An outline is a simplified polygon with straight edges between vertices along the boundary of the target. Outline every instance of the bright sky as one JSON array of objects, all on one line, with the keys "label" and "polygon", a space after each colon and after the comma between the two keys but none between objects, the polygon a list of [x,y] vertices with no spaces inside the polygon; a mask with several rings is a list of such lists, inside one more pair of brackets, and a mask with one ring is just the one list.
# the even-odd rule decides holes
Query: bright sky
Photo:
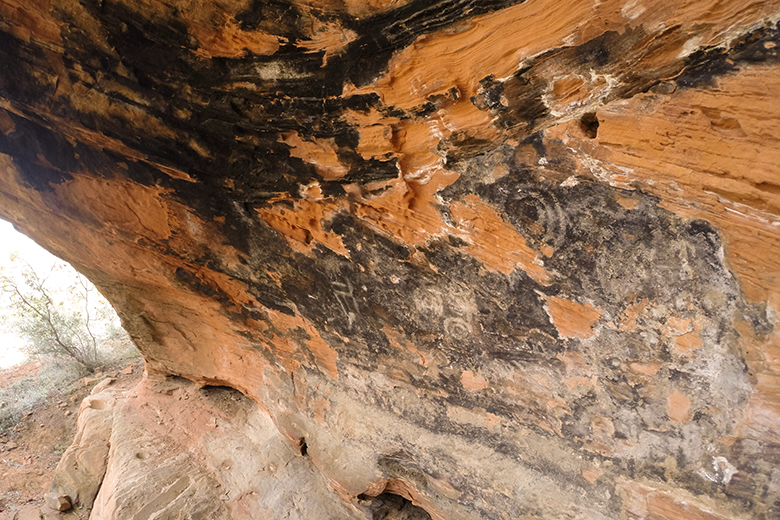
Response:
[{"label": "bright sky", "polygon": [[[15,230],[10,223],[0,220],[0,265],[8,265],[10,261],[10,255],[14,252],[18,252],[20,257],[38,269],[48,269],[51,265],[59,260],[25,236]],[[26,356],[19,350],[22,342],[19,338],[0,329],[0,369],[15,365],[24,361]]]}]

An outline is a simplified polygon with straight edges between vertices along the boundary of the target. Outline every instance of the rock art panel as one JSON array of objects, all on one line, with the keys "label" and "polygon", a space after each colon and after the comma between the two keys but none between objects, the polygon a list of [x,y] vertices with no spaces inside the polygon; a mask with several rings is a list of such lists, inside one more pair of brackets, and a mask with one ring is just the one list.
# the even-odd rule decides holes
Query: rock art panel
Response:
[{"label": "rock art panel", "polygon": [[[127,424],[112,426],[106,467],[92,517],[119,518],[167,513],[242,518],[258,508],[295,511],[308,500],[284,472],[270,481],[258,476],[266,456],[306,461],[304,473],[336,517],[523,518],[724,518],[764,520],[780,516],[780,437],[780,354],[775,327],[778,300],[776,168],[778,1],[591,2],[422,0],[405,2],[231,1],[214,3],[119,0],[20,3],[0,0],[0,215],[89,276],[114,305],[146,359],[147,384],[111,408]],[[215,487],[239,478],[210,458],[240,445],[246,448],[242,499],[212,500]],[[235,388],[241,420],[207,434],[204,428],[222,413],[201,394],[208,386]],[[260,416],[277,431],[271,452],[253,440]],[[202,421],[186,425],[173,411],[183,406]],[[155,497],[142,496],[150,478],[165,482]],[[146,439],[148,456],[139,458],[138,439]]]}]

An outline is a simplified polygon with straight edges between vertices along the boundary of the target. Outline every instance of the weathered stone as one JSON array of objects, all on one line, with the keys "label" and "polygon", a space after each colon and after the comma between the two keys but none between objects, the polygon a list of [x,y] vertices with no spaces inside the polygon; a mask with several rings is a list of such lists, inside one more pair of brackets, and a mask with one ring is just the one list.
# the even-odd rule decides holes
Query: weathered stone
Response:
[{"label": "weathered stone", "polygon": [[51,492],[44,495],[45,504],[50,508],[57,511],[65,511],[71,508],[72,506],[71,500],[69,496]]},{"label": "weathered stone", "polygon": [[91,508],[103,480],[107,465],[114,414],[115,398],[112,393],[105,393],[89,396],[82,402],[77,423],[77,433],[71,446],[64,452],[56,469],[50,492],[47,496],[61,496],[68,497],[70,504],[82,507]]},{"label": "weathered stone", "polygon": [[[181,378],[157,378],[146,380],[119,400],[116,408],[111,435],[111,458],[91,518],[131,519],[140,517],[234,519],[277,518],[345,518],[366,519],[375,518],[352,506],[330,490],[327,483],[310,459],[291,449],[266,412],[260,411],[253,402],[234,390],[220,387],[199,387]],[[405,511],[406,501],[397,496],[401,503],[389,505],[388,511]]]},{"label": "weathered stone", "polygon": [[94,387],[92,389],[90,392],[91,395],[95,395],[102,392],[116,381],[113,377],[108,377],[104,379]]},{"label": "weathered stone", "polygon": [[[83,426],[62,472],[88,497],[103,481],[93,517],[122,518],[155,513],[241,518],[244,513],[229,489],[244,489],[247,507],[272,517],[299,502],[307,513],[325,503],[344,518],[383,515],[384,495],[400,496],[435,519],[660,518],[769,520],[780,516],[780,355],[776,311],[780,306],[780,142],[779,0],[582,1],[511,0],[192,2],[180,0],[0,2],[0,139],[0,215],[87,274],[112,302],[145,358],[148,380],[135,396],[99,411],[82,407]],[[175,374],[201,385],[233,386],[264,410],[222,436],[221,416],[182,383],[162,383]],[[262,455],[242,457],[242,477],[214,468],[213,455],[237,464],[232,438],[257,447]],[[267,480],[259,465],[291,453],[306,466]],[[313,467],[335,492],[316,484],[312,497],[295,489],[298,469],[314,483]],[[149,497],[149,461],[161,461],[155,494]],[[252,421],[272,421],[287,443],[282,442]],[[169,415],[186,408],[194,419],[185,426]],[[152,459],[139,459],[138,439],[147,440]],[[419,514],[404,502],[394,515]],[[76,452],[91,460],[76,466]]]}]

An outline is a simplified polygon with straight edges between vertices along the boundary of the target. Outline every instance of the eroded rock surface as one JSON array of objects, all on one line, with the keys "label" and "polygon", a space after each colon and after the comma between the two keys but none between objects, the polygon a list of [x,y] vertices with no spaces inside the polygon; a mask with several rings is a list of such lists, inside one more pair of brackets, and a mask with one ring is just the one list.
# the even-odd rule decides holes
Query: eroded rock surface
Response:
[{"label": "eroded rock surface", "polygon": [[64,452],[57,469],[50,491],[46,496],[47,505],[56,510],[66,510],[71,506],[77,504],[81,507],[91,508],[105,476],[110,445],[109,441],[114,424],[114,409],[116,405],[116,395],[112,392],[97,393],[88,397],[82,402],[79,412],[76,437],[70,447]]},{"label": "eroded rock surface", "polygon": [[[108,388],[86,399],[82,407],[77,438],[57,468],[54,485],[80,509],[91,510],[91,518],[138,519],[142,518],[195,519],[319,518],[416,520],[425,518],[424,513],[399,495],[384,495],[380,498],[364,497],[352,504],[334,493],[300,446],[294,448],[280,434],[269,415],[237,391],[224,387],[199,387],[184,378],[146,378],[133,390],[119,391]],[[98,482],[83,475],[101,473]],[[94,413],[97,403],[101,403],[101,416]],[[105,452],[96,453],[96,445],[106,448]]]},{"label": "eroded rock surface", "polygon": [[[645,0],[410,1],[406,2],[46,0],[28,3],[0,0],[0,214],[89,276],[113,303],[146,359],[150,381],[177,375],[201,385],[232,386],[258,405],[307,467],[327,483],[322,500],[341,514],[383,515],[384,494],[404,497],[433,518],[770,519],[780,516],[780,355],[776,328],[780,258],[778,169],[780,1],[684,0],[671,4]],[[106,474],[95,507],[103,519],[146,514],[170,502],[176,511],[240,518],[239,508],[198,498],[229,478],[196,455],[228,450],[229,439],[195,426],[168,430],[144,423],[154,460],[171,475],[149,512],[140,497],[150,464],[137,456],[125,427],[114,424]],[[156,403],[163,425],[168,404],[149,386],[123,405],[132,424],[131,403]],[[276,483],[256,480],[257,504],[274,504]],[[285,505],[308,499],[282,474]],[[251,449],[244,462],[258,480],[262,449]],[[164,451],[177,443],[189,446],[182,460]]]}]

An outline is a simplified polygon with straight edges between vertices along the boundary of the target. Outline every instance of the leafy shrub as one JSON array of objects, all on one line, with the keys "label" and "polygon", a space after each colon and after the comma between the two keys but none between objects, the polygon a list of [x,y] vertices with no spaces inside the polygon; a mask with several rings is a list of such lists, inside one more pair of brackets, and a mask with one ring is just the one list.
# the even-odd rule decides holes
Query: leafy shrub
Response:
[{"label": "leafy shrub", "polygon": [[[25,339],[27,352],[34,355],[51,355],[68,357],[83,365],[86,369],[92,371],[101,364],[98,351],[99,331],[116,336],[117,332],[116,317],[107,301],[101,297],[94,286],[82,275],[63,263],[55,263],[45,275],[41,275],[29,264],[12,255],[12,268],[0,267],[0,284],[7,303],[3,317],[6,327]],[[62,283],[67,279],[71,283]]]}]

